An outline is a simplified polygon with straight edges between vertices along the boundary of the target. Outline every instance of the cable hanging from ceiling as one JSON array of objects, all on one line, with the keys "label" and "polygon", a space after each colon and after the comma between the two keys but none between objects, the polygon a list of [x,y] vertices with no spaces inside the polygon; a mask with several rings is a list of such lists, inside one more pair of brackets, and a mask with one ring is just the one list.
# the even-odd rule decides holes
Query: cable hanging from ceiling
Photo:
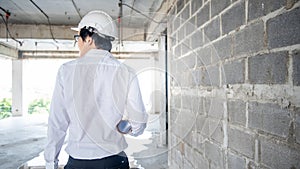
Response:
[{"label": "cable hanging from ceiling", "polygon": [[30,0],[31,3],[44,15],[47,19],[50,30],[50,32],[51,36],[54,41],[54,42],[58,43],[58,42],[54,37],[52,29],[52,26],[48,15],[34,2],[32,1],[34,0]]},{"label": "cable hanging from ceiling", "polygon": [[82,17],[80,13],[80,11],[75,2],[73,1],[75,0],[71,0],[75,9],[78,14],[81,20],[82,18]]},{"label": "cable hanging from ceiling", "polygon": [[120,9],[122,5],[125,6],[126,6],[131,9],[145,17],[150,20],[156,23],[162,23],[164,22],[159,22],[150,17],[146,15],[142,12],[127,4],[122,2],[122,0],[120,0],[119,5]]},{"label": "cable hanging from ceiling", "polygon": [[6,10],[1,7],[0,8],[1,10],[5,12],[5,19],[3,15],[3,14],[0,13],[0,15],[5,25],[7,34],[7,39],[9,34],[10,38],[18,43],[19,43],[20,46],[22,46],[23,42],[20,41],[16,39],[12,36],[8,26],[8,20],[11,14],[8,10]]},{"label": "cable hanging from ceiling", "polygon": [[124,4],[122,0],[119,0],[118,7],[119,5],[119,14],[118,18],[119,28],[119,43],[122,47],[123,45],[122,39],[123,37],[123,28],[121,19],[123,16],[123,10],[122,6],[125,6],[129,8],[143,16],[149,20],[150,20],[155,23],[159,24],[163,23],[167,23],[165,22],[161,22],[157,21],[152,18],[148,16],[142,12],[136,9],[132,6],[129,5],[125,3]]}]

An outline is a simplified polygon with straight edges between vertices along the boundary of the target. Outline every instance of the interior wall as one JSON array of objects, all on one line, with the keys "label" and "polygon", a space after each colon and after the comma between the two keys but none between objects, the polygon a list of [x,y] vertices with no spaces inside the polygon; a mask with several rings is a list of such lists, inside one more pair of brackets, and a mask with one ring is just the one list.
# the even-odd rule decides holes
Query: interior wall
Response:
[{"label": "interior wall", "polygon": [[169,129],[169,158],[170,168],[175,169],[187,168],[206,169],[227,168],[231,169],[254,168],[272,169],[277,168],[300,168],[300,59],[299,55],[300,47],[300,2],[281,0],[276,1],[242,0],[178,0],[170,10],[168,16],[168,41],[170,61],[170,98]]}]

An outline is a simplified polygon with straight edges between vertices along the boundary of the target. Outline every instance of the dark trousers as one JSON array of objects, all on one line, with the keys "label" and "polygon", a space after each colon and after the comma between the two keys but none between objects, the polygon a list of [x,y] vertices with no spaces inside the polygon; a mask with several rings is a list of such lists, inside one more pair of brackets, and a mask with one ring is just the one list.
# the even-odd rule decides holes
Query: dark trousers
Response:
[{"label": "dark trousers", "polygon": [[129,164],[128,159],[125,153],[125,152],[122,151],[122,152],[116,155],[111,156],[100,159],[85,160],[81,159],[75,159],[70,156],[69,157],[68,161],[64,169],[129,169]]}]

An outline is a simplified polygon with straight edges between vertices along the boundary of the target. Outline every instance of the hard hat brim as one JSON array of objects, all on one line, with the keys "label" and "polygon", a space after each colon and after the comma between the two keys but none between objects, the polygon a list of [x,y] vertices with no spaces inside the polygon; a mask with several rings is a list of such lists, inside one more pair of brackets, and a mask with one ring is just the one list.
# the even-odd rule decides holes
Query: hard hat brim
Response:
[{"label": "hard hat brim", "polygon": [[77,27],[72,27],[71,30],[79,32],[81,30]]},{"label": "hard hat brim", "polygon": [[[117,38],[112,36],[106,35],[98,32],[94,32],[96,33],[100,36],[109,40],[112,41],[116,40]],[[80,28],[76,27],[72,27],[71,30],[79,32],[80,30]]]}]

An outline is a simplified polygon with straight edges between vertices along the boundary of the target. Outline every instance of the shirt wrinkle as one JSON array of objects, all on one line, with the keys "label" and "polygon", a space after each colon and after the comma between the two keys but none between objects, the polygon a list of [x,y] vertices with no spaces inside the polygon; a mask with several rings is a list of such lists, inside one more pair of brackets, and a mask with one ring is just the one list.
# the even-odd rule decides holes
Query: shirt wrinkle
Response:
[{"label": "shirt wrinkle", "polygon": [[[97,159],[116,154],[124,150],[128,146],[123,135],[118,132],[116,128],[117,123],[123,118],[124,112],[127,112],[129,120],[138,121],[140,124],[135,124],[133,133],[142,133],[146,126],[147,116],[142,100],[138,83],[134,71],[114,58],[109,52],[97,49],[92,49],[84,56],[75,60],[63,64],[58,71],[56,83],[51,104],[50,113],[48,123],[48,143],[45,149],[45,159],[47,163],[56,164],[58,160],[57,157],[62,146],[64,138],[66,137],[67,129],[69,129],[67,141],[66,151],[70,156],[80,159]],[[134,81],[133,85],[131,86],[132,81]]]}]

